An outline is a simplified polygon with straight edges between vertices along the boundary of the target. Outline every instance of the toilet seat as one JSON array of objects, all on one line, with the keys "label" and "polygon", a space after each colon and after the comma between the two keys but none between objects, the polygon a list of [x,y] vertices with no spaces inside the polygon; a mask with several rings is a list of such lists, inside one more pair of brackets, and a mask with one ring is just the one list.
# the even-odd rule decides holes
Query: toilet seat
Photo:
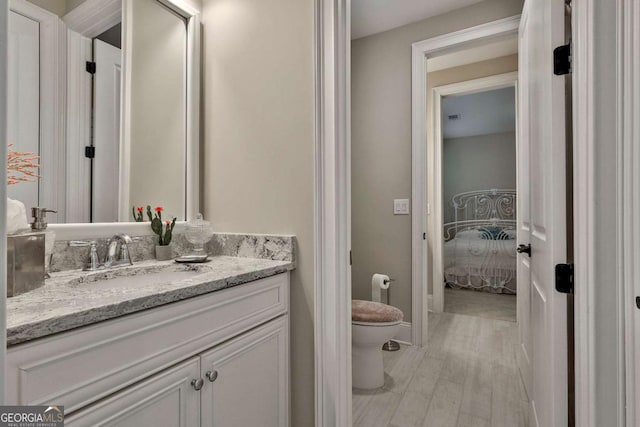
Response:
[{"label": "toilet seat", "polygon": [[397,308],[386,304],[376,302],[360,300],[352,300],[352,323],[355,324],[367,326],[388,326],[400,323],[403,319],[403,312]]}]

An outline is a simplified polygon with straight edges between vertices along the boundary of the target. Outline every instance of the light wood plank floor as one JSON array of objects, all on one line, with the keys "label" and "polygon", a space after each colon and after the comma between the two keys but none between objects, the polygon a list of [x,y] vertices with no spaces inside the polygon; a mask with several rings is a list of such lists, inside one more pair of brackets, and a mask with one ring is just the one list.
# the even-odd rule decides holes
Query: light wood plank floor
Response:
[{"label": "light wood plank floor", "polygon": [[444,297],[444,312],[453,313],[517,322],[516,313],[516,295],[504,294],[497,294],[470,290],[445,288]]},{"label": "light wood plank floor", "polygon": [[513,322],[449,313],[429,313],[429,344],[421,349],[403,345],[399,352],[384,352],[385,376],[385,387],[374,391],[353,390],[353,425],[359,427],[528,427],[528,402],[516,364],[517,326]]}]

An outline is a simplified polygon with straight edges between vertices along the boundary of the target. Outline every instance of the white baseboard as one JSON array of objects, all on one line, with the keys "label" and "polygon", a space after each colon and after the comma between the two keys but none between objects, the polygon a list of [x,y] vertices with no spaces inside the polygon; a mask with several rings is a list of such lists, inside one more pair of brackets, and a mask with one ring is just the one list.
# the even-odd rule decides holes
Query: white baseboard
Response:
[{"label": "white baseboard", "polygon": [[429,294],[427,297],[428,309],[428,311],[432,312],[433,310],[433,305],[434,303],[433,298],[433,294]]},{"label": "white baseboard", "polygon": [[412,345],[412,324],[409,322],[402,322],[398,332],[394,339],[396,341],[403,344]]}]

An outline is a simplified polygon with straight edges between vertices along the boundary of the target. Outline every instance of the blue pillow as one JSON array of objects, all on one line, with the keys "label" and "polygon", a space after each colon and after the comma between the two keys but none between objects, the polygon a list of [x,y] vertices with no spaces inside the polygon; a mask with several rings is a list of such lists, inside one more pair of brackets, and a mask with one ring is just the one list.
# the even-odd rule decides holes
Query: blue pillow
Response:
[{"label": "blue pillow", "polygon": [[481,234],[481,238],[487,240],[509,240],[510,238],[508,234],[504,232],[502,227],[494,226],[486,226],[488,227],[483,227],[478,230]]}]

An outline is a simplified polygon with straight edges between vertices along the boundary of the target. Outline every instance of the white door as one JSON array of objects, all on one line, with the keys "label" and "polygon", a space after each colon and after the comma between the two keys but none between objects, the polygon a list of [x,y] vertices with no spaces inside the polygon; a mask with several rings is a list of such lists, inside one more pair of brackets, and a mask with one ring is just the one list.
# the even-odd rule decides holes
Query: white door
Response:
[{"label": "white door", "polygon": [[[8,119],[7,123],[9,142],[14,150],[40,154],[40,55],[39,51],[40,41],[39,23],[12,10],[9,15],[8,76]],[[37,180],[30,182],[22,182],[8,187],[7,192],[8,197],[24,202],[26,208],[39,206],[39,184]]]},{"label": "white door", "polygon": [[289,426],[288,415],[289,411],[288,388],[288,349],[287,334],[288,322],[286,317],[282,317],[201,355],[202,377],[206,381],[202,391],[202,425],[210,427],[245,427],[249,426],[272,427]]},{"label": "white door", "polygon": [[564,77],[553,75],[553,48],[564,44],[564,0],[526,0],[520,27],[520,85],[519,110],[521,127],[519,153],[519,244],[531,244],[531,256],[521,253],[518,262],[518,307],[520,326],[520,347],[518,353],[518,361],[531,403],[530,425],[547,427],[567,425],[568,421],[566,296],[555,290],[555,264],[566,263],[566,239],[565,92]]},{"label": "white door", "polygon": [[96,65],[96,71],[94,77],[94,137],[95,157],[93,161],[92,212],[92,222],[111,222],[118,221],[120,145],[121,76],[121,49],[117,48],[102,41],[94,39],[94,61]]},{"label": "white door", "polygon": [[200,379],[200,360],[197,356],[176,366],[156,374],[139,384],[128,388],[66,418],[65,425],[76,427],[86,426],[96,427],[100,426],[137,427],[147,426],[162,427],[200,427],[200,394],[191,383]]}]

